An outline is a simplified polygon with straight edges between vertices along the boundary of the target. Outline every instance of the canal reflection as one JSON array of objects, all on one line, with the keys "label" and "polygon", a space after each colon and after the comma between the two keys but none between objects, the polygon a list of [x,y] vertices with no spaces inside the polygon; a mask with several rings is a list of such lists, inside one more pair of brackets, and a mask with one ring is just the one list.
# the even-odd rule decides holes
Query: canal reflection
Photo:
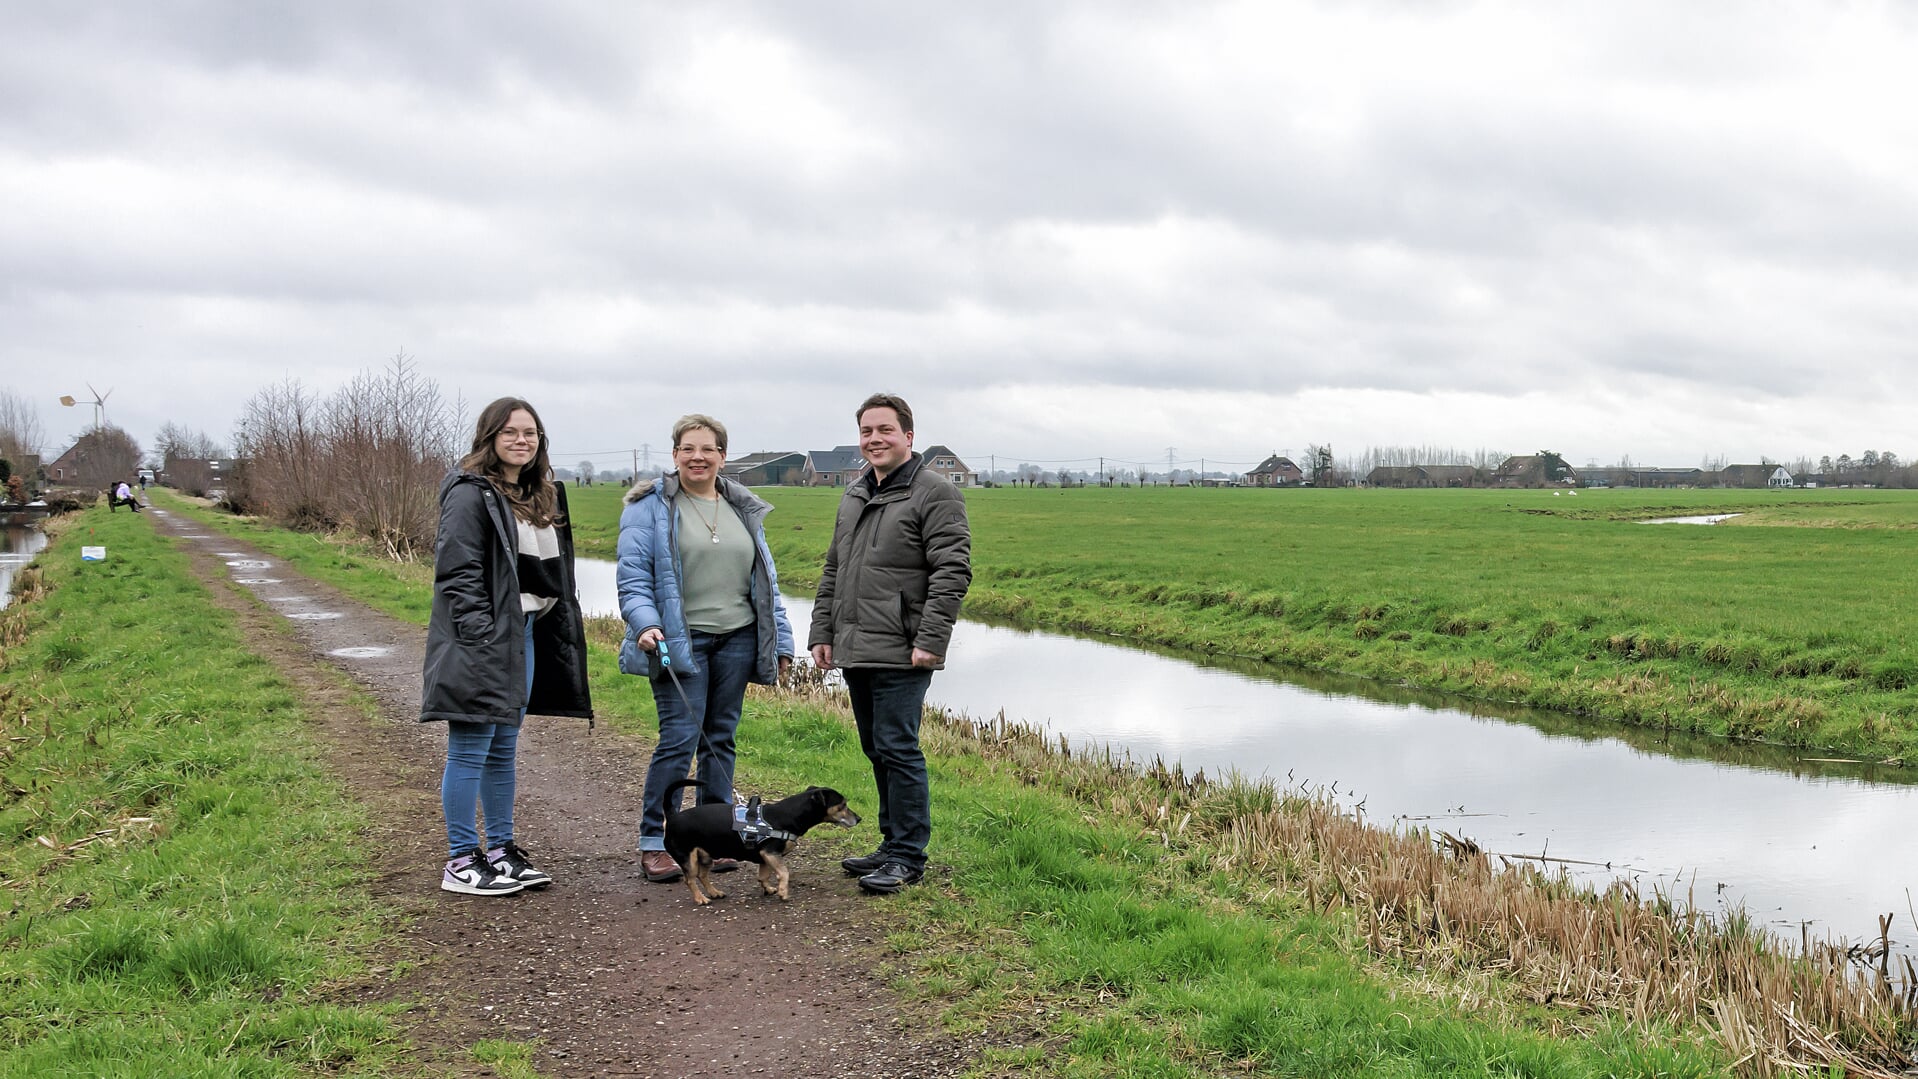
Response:
[{"label": "canal reflection", "polygon": [[17,570],[31,560],[46,545],[46,537],[37,527],[8,526],[0,529],[0,609],[11,603],[13,578]]},{"label": "canal reflection", "polygon": [[[1876,936],[1876,915],[1898,912],[1894,939],[1914,937],[1906,890],[1918,877],[1918,858],[1900,841],[1918,814],[1918,789],[1898,767],[1808,761],[1787,750],[1596,721],[1348,678],[969,621],[954,633],[951,666],[933,681],[933,702],[980,718],[1004,713],[1070,739],[1075,748],[1104,744],[1137,762],[1161,759],[1214,775],[1230,772],[1327,790],[1374,821],[1407,820],[1469,836],[1490,852],[1549,858],[1586,881],[1623,877],[1711,910],[1739,903],[1795,941],[1801,920],[1820,933],[1857,939]],[[581,562],[582,598],[590,612],[616,613],[612,563]],[[803,647],[811,603],[789,596],[786,603]]]}]

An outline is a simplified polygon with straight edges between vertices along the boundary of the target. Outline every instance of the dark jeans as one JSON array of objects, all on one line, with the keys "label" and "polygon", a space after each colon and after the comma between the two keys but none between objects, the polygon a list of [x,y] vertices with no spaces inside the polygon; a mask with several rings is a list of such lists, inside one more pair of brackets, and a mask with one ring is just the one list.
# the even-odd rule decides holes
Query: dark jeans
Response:
[{"label": "dark jeans", "polygon": [[872,763],[877,789],[881,843],[880,852],[890,858],[923,870],[931,832],[929,778],[918,735],[925,701],[933,672],[928,669],[843,668],[862,749]]},{"label": "dark jeans", "polygon": [[757,629],[751,624],[737,630],[717,635],[690,630],[691,646],[699,668],[698,674],[679,669],[677,687],[672,677],[664,674],[651,685],[660,724],[659,740],[647,771],[638,850],[664,850],[665,787],[686,776],[697,751],[700,802],[731,801],[735,756],[735,733],[742,714],[744,693],[757,658]]}]

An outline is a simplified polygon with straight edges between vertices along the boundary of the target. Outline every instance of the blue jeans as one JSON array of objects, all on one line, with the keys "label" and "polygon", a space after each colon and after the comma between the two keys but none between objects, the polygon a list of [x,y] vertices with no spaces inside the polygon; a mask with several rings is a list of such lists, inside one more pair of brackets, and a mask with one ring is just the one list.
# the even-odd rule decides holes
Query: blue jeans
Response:
[{"label": "blue jeans", "polygon": [[[516,788],[516,752],[519,727],[515,725],[453,721],[448,723],[448,750],[441,791],[451,859],[464,856],[481,844],[475,817],[476,809],[484,816],[487,849],[495,849],[513,839],[513,810]],[[526,691],[530,698],[534,669],[533,618],[528,616],[525,634]]]},{"label": "blue jeans", "polygon": [[933,673],[930,669],[843,668],[862,749],[871,762],[876,783],[882,844],[878,851],[889,858],[923,870],[931,832],[929,778],[918,736],[924,703]]},{"label": "blue jeans", "polygon": [[690,630],[690,643],[699,668],[698,674],[679,670],[677,686],[671,676],[663,674],[651,684],[660,726],[659,740],[647,771],[638,850],[664,850],[665,787],[686,776],[697,751],[700,802],[731,802],[735,755],[735,733],[742,714],[744,693],[757,659],[757,629],[752,625],[718,635]]}]

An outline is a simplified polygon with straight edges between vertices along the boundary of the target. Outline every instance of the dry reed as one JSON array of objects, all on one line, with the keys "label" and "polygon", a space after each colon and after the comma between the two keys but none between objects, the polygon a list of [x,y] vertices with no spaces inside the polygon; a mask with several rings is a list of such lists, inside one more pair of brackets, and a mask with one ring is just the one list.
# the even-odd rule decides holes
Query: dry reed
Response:
[{"label": "dry reed", "polygon": [[[1601,890],[1576,883],[1565,873],[1484,853],[1468,839],[1419,827],[1382,829],[1322,793],[1280,790],[1268,781],[1214,781],[1157,760],[1145,767],[1103,751],[1078,750],[1025,724],[971,719],[928,709],[926,734],[934,749],[981,752],[1047,775],[1074,795],[1157,836],[1171,848],[1209,855],[1209,868],[1236,870],[1267,890],[1287,892],[1319,910],[1346,910],[1370,951],[1457,981],[1496,975],[1534,1003],[1617,1019],[1645,1030],[1676,1027],[1708,1030],[1730,1054],[1740,1074],[1767,1078],[1840,1068],[1852,1077],[1913,1075],[1918,1014],[1918,970],[1903,956],[1892,966],[1889,917],[1881,921],[1881,939],[1865,947],[1805,939],[1795,949],[1738,913],[1718,920],[1671,896],[1642,897],[1621,881]],[[824,704],[844,698],[833,680],[802,664],[791,691]]]}]

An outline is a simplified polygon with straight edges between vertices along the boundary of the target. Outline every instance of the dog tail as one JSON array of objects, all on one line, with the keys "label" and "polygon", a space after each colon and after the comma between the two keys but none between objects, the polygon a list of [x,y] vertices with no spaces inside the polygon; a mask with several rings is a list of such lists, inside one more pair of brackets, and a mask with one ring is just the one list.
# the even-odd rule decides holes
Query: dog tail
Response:
[{"label": "dog tail", "polygon": [[701,786],[698,780],[691,778],[681,778],[669,784],[664,793],[664,802],[665,818],[669,821],[679,812],[681,800],[680,792],[688,788],[697,788]]}]

